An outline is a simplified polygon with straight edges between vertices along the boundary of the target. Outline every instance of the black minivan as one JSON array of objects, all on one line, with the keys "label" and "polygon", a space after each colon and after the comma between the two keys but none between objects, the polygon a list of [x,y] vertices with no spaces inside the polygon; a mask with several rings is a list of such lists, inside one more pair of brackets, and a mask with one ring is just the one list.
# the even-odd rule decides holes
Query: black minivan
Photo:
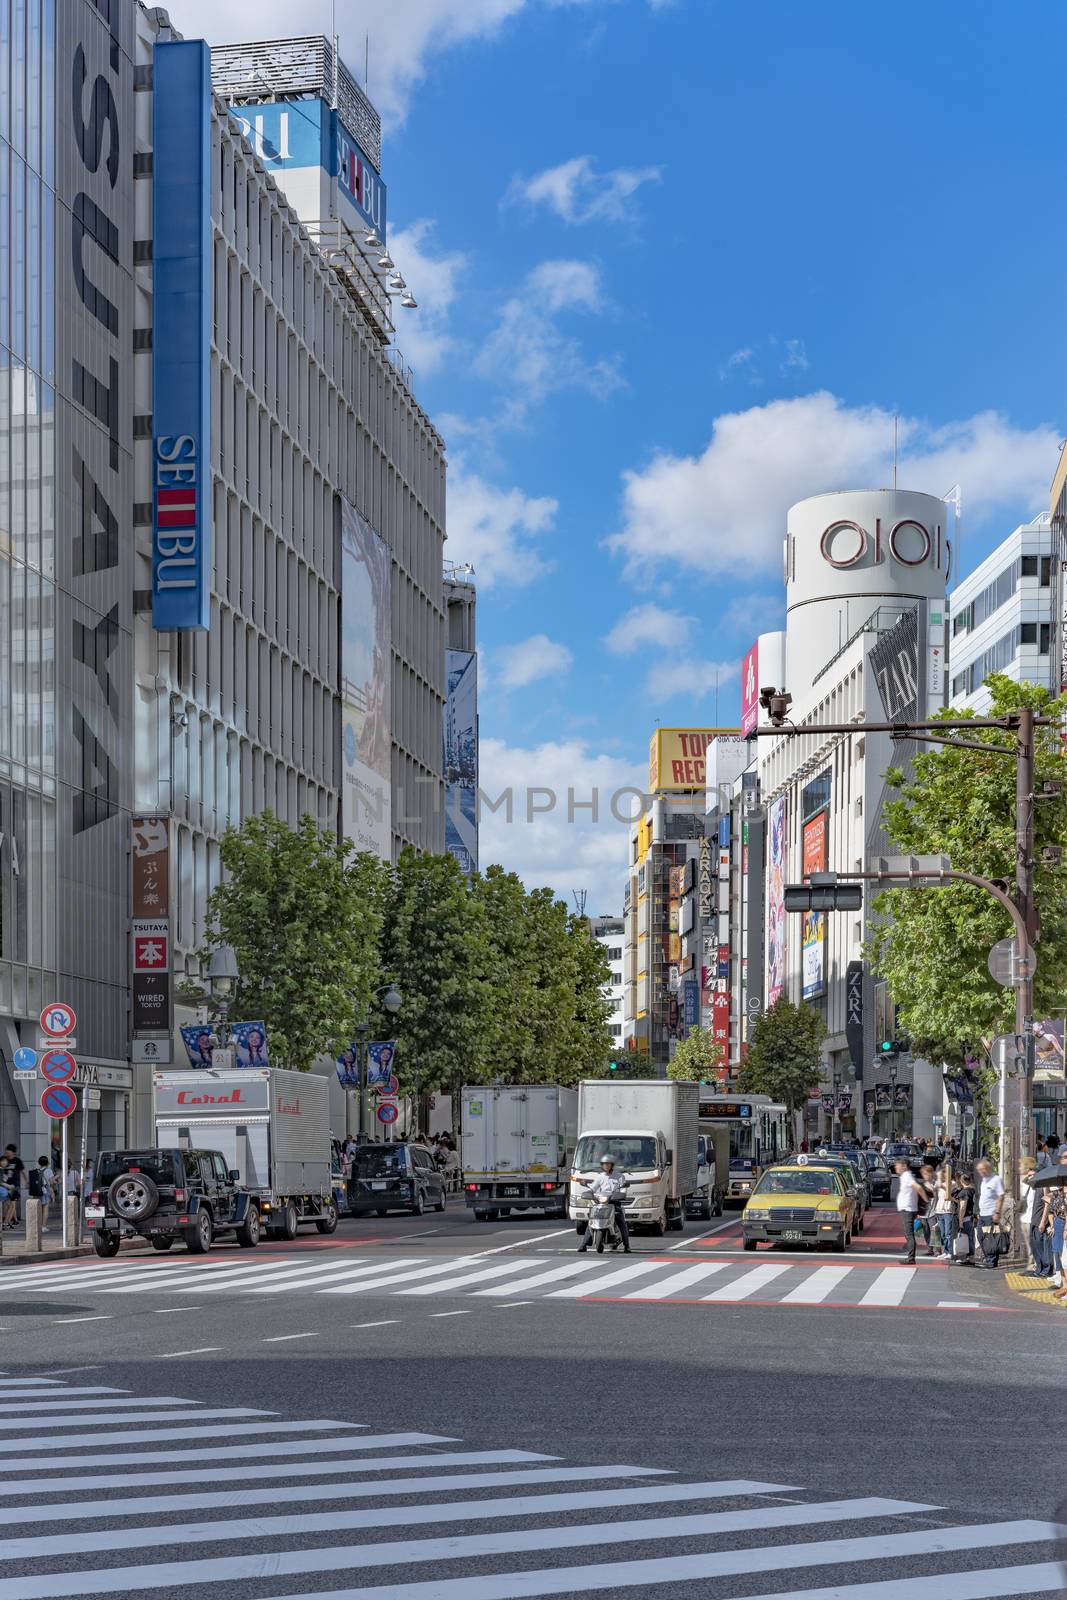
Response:
[{"label": "black minivan", "polygon": [[390,1210],[404,1210],[419,1216],[429,1207],[440,1212],[445,1210],[445,1185],[443,1175],[438,1171],[428,1150],[421,1146],[402,1143],[362,1145],[353,1154],[349,1192],[350,1214],[363,1215],[373,1212],[382,1217]]}]

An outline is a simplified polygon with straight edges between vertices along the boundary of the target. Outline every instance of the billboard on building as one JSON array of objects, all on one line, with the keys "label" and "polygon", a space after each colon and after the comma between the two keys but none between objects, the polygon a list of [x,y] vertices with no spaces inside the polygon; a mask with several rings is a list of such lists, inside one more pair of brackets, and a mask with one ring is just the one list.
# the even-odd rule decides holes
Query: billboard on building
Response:
[{"label": "billboard on building", "polygon": [[391,860],[391,552],[353,506],[341,499],[341,616],[342,832],[359,849]]},{"label": "billboard on building", "polygon": [[204,630],[210,627],[211,550],[210,407],[210,346],[212,325],[211,166],[211,54],[203,40],[161,42],[155,46],[153,74],[153,394],[152,398],[153,468],[152,621],[157,630]]},{"label": "billboard on building", "polygon": [[709,743],[719,735],[737,736],[738,728],[712,728],[698,729],[660,728],[651,736],[649,754],[649,793],[704,790],[706,785],[706,753]]},{"label": "billboard on building", "polygon": [[[823,911],[804,913],[802,923],[802,999],[806,1001],[822,996],[826,989],[826,954],[827,914]],[[823,810],[804,824],[802,832],[802,869],[805,879],[809,874],[826,871],[827,853],[827,811]]]},{"label": "billboard on building", "polygon": [[477,789],[478,780],[477,659],[475,652],[446,650],[446,694],[443,712],[443,765],[445,796],[445,850],[454,856],[467,875],[478,869]]},{"label": "billboard on building", "polygon": [[767,905],[767,1006],[773,1006],[785,989],[786,933],[786,917],[784,901],[786,841],[785,835],[786,815],[785,796],[774,799],[769,808],[769,847]]},{"label": "billboard on building", "polygon": [[[272,173],[284,173],[283,186],[288,194],[294,191],[302,198],[327,180],[336,180],[336,214],[353,226],[375,227],[383,243],[386,237],[386,187],[375,165],[339,116],[322,98],[244,103],[230,110],[257,155]],[[335,215],[334,208],[328,204],[324,216]]]},{"label": "billboard on building", "polygon": [[757,725],[759,712],[759,644],[758,640],[743,657],[741,681],[741,735],[746,738]]}]

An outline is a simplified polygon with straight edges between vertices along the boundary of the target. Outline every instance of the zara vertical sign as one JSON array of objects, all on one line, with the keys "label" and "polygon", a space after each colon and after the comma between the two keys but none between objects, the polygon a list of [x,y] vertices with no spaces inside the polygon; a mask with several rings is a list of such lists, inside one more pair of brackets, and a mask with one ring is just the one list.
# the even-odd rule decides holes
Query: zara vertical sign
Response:
[{"label": "zara vertical sign", "polygon": [[211,92],[210,50],[203,40],[158,43],[154,49],[153,158],[154,243],[153,248],[153,506],[152,615],[156,630],[207,630],[210,620],[211,535],[210,457],[211,216],[210,212]]}]

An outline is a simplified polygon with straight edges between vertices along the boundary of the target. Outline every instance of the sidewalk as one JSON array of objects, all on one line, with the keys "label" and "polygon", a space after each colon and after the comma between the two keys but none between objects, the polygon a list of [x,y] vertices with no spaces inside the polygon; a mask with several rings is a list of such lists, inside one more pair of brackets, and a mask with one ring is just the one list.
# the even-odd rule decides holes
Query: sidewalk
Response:
[{"label": "sidewalk", "polygon": [[[57,1210],[48,1231],[43,1235],[41,1250],[33,1252],[27,1250],[25,1221],[0,1233],[0,1270],[6,1265],[20,1265],[48,1260],[64,1260],[95,1254],[93,1245],[86,1235],[84,1242],[71,1244],[64,1250],[62,1239],[62,1219]],[[122,1250],[144,1246],[144,1240],[134,1239],[123,1242]]]},{"label": "sidewalk", "polygon": [[1008,1270],[1003,1277],[1008,1288],[1016,1294],[1028,1304],[1038,1304],[1056,1308],[1067,1303],[1058,1301],[1044,1280],[1032,1278],[1024,1272]]}]

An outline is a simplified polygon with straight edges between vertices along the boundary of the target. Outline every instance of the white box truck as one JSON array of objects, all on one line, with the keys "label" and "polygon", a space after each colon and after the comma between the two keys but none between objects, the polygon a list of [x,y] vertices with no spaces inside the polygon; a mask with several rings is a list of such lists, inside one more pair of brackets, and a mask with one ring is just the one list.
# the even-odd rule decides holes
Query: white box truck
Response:
[{"label": "white box truck", "polygon": [[567,1192],[578,1121],[578,1095],[576,1090],[553,1085],[465,1086],[461,1092],[461,1158],[465,1199],[476,1220],[490,1221],[511,1210],[540,1209],[560,1218],[567,1215]]},{"label": "white box truck", "polygon": [[252,1193],[268,1236],[294,1239],[300,1225],[314,1224],[321,1234],[335,1232],[338,1215],[331,1183],[331,1150],[327,1079],[306,1073],[272,1068],[160,1070],[153,1075],[156,1141],[159,1146],[222,1151],[228,1168],[240,1171],[242,1186]]},{"label": "white box truck", "polygon": [[683,1232],[687,1199],[697,1188],[699,1085],[694,1081],[608,1078],[582,1081],[579,1087],[579,1135],[574,1157],[570,1195],[570,1215],[580,1233],[586,1226],[590,1203],[588,1189],[575,1180],[594,1176],[605,1152],[615,1157],[616,1173],[628,1177],[630,1184],[624,1207],[629,1226],[648,1226],[661,1235],[667,1230]]}]

